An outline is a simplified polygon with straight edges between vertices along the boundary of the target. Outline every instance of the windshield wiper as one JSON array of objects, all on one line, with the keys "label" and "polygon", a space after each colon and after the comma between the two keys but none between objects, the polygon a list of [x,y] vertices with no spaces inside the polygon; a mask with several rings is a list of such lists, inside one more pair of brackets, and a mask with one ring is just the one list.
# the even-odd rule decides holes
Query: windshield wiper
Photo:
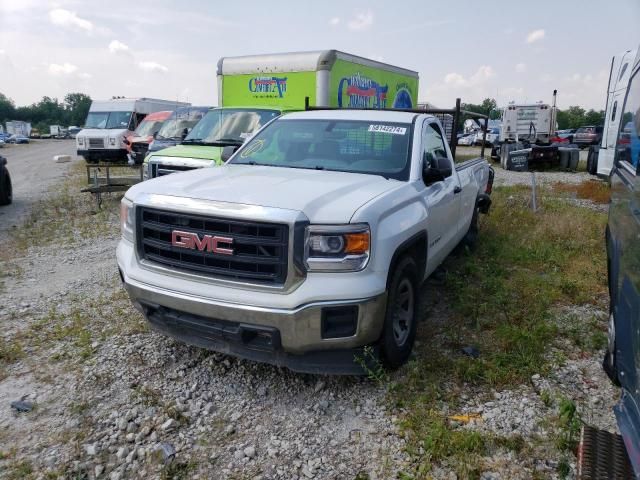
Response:
[{"label": "windshield wiper", "polygon": [[211,143],[221,143],[232,144],[241,145],[244,143],[243,140],[235,138],[220,138]]}]

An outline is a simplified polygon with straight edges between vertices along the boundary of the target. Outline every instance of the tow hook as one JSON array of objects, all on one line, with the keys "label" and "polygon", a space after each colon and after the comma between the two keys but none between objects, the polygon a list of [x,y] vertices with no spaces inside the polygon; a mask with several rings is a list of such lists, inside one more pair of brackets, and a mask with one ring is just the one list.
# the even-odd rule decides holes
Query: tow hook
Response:
[{"label": "tow hook", "polygon": [[487,194],[479,194],[477,200],[477,205],[481,213],[486,214],[488,213],[491,205],[492,201],[489,195]]}]

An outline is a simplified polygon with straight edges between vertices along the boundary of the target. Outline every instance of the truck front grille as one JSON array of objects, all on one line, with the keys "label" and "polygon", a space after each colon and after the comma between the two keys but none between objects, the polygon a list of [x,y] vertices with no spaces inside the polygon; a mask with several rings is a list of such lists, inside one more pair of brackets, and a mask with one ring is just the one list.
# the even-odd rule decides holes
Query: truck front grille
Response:
[{"label": "truck front grille", "polygon": [[153,178],[170,174],[175,173],[193,170],[197,167],[188,166],[170,165],[164,165],[160,163],[150,162],[150,177]]},{"label": "truck front grille", "polygon": [[[137,207],[137,246],[140,257],[147,261],[178,270],[217,278],[275,285],[282,285],[286,281],[288,262],[288,225],[280,224],[242,221],[206,216],[180,213],[160,210],[144,207]],[[221,236],[233,239],[232,243],[225,243],[224,247],[233,250],[232,255],[212,252],[201,244],[188,248],[171,244],[174,231],[197,234],[198,242],[204,242],[210,236]]]},{"label": "truck front grille", "polygon": [[139,161],[142,161],[146,155],[149,146],[148,143],[140,142],[134,142],[131,147],[131,153],[134,158]]},{"label": "truck front grille", "polygon": [[88,140],[88,144],[89,148],[104,148],[104,139],[102,138],[89,138]]}]

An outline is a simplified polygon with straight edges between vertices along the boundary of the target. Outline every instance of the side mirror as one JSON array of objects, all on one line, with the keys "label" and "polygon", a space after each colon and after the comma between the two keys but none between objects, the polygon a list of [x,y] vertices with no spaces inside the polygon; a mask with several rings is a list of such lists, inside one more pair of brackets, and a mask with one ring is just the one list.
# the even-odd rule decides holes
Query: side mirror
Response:
[{"label": "side mirror", "polygon": [[152,134],[152,138],[155,139],[157,138],[158,133],[157,131]]},{"label": "side mirror", "polygon": [[189,129],[188,128],[184,128],[181,135],[182,140],[184,140],[188,134],[189,133]]},{"label": "side mirror", "polygon": [[239,147],[234,145],[228,145],[223,148],[221,155],[221,159],[223,162],[227,162],[232,155],[236,152]]},{"label": "side mirror", "polygon": [[452,168],[448,158],[442,157],[432,157],[430,162],[425,161],[423,165],[423,180],[426,185],[429,185],[443,180],[452,174]]}]

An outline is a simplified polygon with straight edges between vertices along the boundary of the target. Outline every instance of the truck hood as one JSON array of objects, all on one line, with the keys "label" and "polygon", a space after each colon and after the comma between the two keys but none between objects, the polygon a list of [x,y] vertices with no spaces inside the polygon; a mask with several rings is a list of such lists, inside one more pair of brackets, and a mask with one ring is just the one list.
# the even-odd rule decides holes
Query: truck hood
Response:
[{"label": "truck hood", "polygon": [[221,155],[222,149],[221,147],[213,146],[189,145],[175,145],[152,153],[153,156],[179,157],[200,159],[207,160],[219,160]]},{"label": "truck hood", "polygon": [[143,194],[166,195],[249,205],[254,205],[301,211],[307,216],[312,223],[348,223],[357,209],[372,199],[387,191],[401,186],[403,182],[374,175],[340,172],[244,165],[225,165],[220,167],[199,169],[183,173],[169,175],[135,185],[125,195],[136,203],[136,196]]}]

